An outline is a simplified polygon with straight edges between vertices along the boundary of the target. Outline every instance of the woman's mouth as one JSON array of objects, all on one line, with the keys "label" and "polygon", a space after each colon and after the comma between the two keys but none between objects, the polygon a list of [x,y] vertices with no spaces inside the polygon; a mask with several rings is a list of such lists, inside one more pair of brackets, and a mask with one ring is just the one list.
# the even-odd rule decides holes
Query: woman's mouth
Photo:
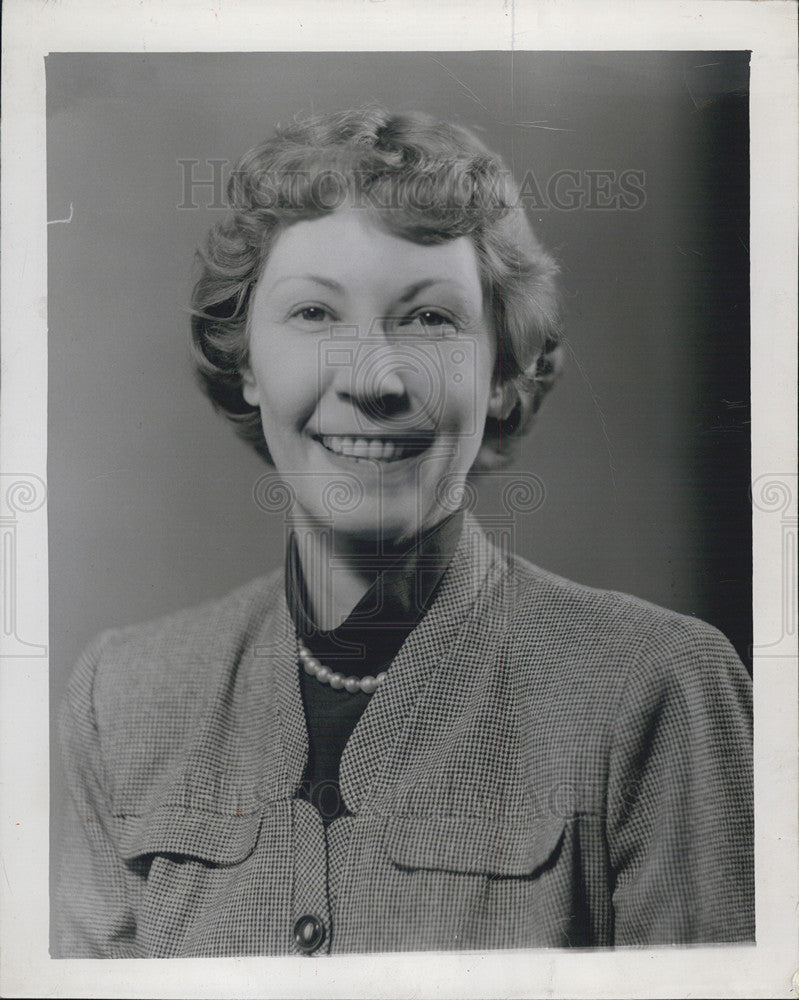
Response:
[{"label": "woman's mouth", "polygon": [[327,450],[337,455],[364,461],[395,462],[414,455],[418,455],[429,447],[433,435],[416,436],[403,438],[395,437],[390,438],[339,436],[320,436],[315,438]]}]

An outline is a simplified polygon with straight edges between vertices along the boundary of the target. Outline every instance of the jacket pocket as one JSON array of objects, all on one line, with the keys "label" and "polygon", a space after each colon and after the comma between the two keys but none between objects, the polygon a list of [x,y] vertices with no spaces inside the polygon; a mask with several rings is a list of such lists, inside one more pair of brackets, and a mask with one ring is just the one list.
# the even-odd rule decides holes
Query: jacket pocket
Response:
[{"label": "jacket pocket", "polygon": [[387,826],[384,843],[387,854],[397,867],[412,870],[435,870],[455,873],[496,877],[531,877],[554,864],[557,859],[565,827],[565,820],[561,817],[533,820],[528,823],[452,817],[426,817],[414,816],[392,819]]},{"label": "jacket pocket", "polygon": [[123,859],[129,861],[142,856],[157,854],[180,855],[220,866],[240,863],[254,852],[262,820],[261,812],[238,815],[227,815],[171,806],[161,806],[144,815],[115,817],[113,821],[119,852]]}]

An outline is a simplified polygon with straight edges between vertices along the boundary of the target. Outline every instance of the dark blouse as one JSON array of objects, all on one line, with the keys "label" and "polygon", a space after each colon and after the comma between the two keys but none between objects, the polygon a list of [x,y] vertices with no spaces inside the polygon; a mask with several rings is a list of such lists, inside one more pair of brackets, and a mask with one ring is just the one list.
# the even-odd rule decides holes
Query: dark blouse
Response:
[{"label": "dark blouse", "polygon": [[[463,523],[463,512],[459,510],[403,547],[391,547],[375,554],[375,565],[382,565],[373,583],[344,622],[331,631],[317,628],[300,561],[296,536],[292,532],[286,551],[285,574],[286,598],[299,639],[323,664],[348,676],[374,676],[387,668],[410,632],[417,626],[432,603],[438,586],[457,546]],[[339,765],[346,744],[371,696],[362,692],[352,694],[343,689],[336,690],[300,669],[301,687],[309,738],[308,764],[297,795],[315,805],[326,825],[346,812],[339,791]]]}]

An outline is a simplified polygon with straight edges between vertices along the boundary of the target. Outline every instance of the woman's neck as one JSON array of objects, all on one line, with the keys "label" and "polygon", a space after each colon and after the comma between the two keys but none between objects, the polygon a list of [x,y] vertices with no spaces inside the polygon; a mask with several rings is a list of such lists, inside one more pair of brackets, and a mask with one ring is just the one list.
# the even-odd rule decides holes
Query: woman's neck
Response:
[{"label": "woman's neck", "polygon": [[338,536],[329,528],[310,523],[298,524],[293,525],[307,596],[316,626],[323,630],[330,630],[339,626],[350,614],[375,580],[382,567],[396,558],[396,551],[390,545],[385,548],[375,541],[366,542]]}]

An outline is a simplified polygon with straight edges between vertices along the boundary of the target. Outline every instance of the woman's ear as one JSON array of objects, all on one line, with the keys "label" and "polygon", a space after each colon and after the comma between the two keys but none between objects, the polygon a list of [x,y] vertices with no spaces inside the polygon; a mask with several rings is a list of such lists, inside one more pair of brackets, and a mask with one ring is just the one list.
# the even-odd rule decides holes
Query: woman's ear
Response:
[{"label": "woman's ear", "polygon": [[515,388],[511,382],[503,382],[497,378],[493,383],[488,405],[487,416],[497,420],[504,420],[508,418],[513,410],[516,400]]},{"label": "woman's ear", "polygon": [[250,368],[245,366],[241,371],[242,387],[242,394],[246,402],[253,407],[258,407],[260,404],[260,396],[256,380]]}]

